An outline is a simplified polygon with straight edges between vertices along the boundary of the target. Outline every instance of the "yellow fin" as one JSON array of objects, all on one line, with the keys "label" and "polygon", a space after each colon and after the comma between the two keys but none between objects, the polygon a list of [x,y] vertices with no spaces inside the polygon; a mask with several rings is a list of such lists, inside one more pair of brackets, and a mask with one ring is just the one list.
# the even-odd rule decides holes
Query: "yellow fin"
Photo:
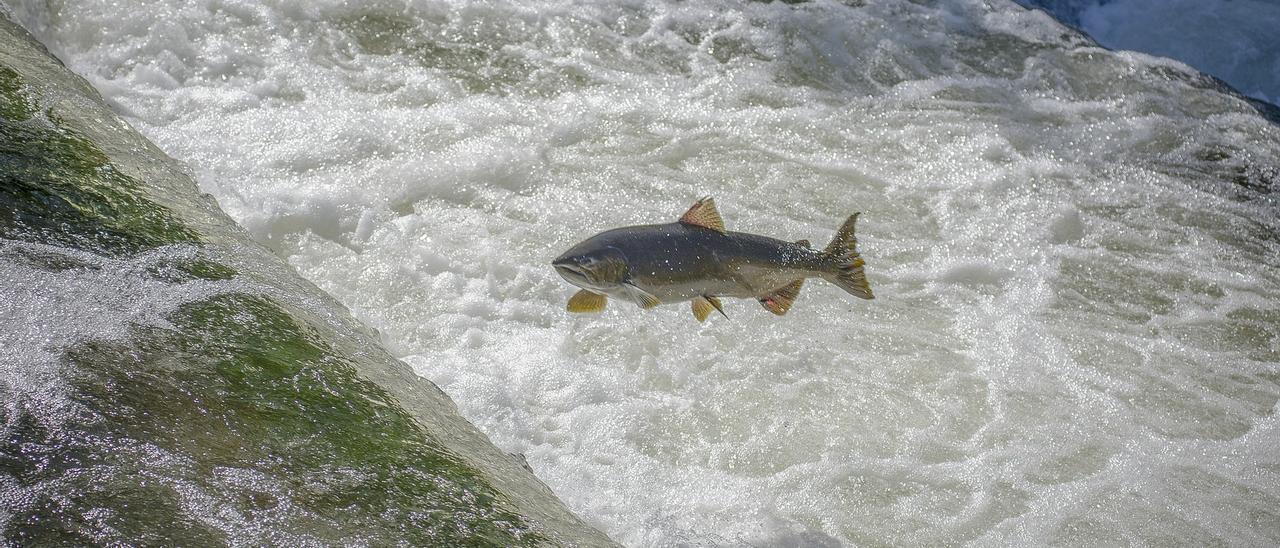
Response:
[{"label": "yellow fin", "polygon": [[824,277],[845,291],[857,297],[865,299],[873,299],[874,295],[867,281],[864,269],[865,263],[858,252],[855,228],[860,213],[854,213],[844,222],[831,242],[822,253],[835,262],[837,267],[834,273],[829,273]]},{"label": "yellow fin", "polygon": [[855,234],[855,228],[860,212],[850,215],[837,231],[832,240],[824,250],[823,253],[836,258],[842,258],[850,255],[857,256],[857,240]]},{"label": "yellow fin", "polygon": [[570,312],[578,313],[597,312],[602,311],[606,308],[607,300],[607,296],[603,294],[599,294],[588,291],[584,289],[579,291],[572,296],[568,302],[567,309]]},{"label": "yellow fin", "polygon": [[704,322],[714,309],[713,305],[704,297],[699,296],[694,298],[691,302],[692,313],[699,322]]},{"label": "yellow fin", "polygon": [[705,299],[719,312],[727,319],[727,315],[724,311],[722,307],[721,302],[717,297],[711,296],[704,296]]},{"label": "yellow fin", "polygon": [[700,296],[695,298],[691,302],[692,310],[695,317],[699,322],[703,322],[710,314],[712,310],[719,311],[723,316],[727,317],[722,308],[720,300],[716,297],[712,296]]},{"label": "yellow fin", "polygon": [[760,303],[773,314],[781,316],[786,314],[798,296],[804,280],[805,279],[801,278],[775,291],[773,294],[760,298]]},{"label": "yellow fin", "polygon": [[685,224],[711,229],[723,233],[726,231],[723,221],[715,205],[714,200],[710,197],[705,197],[699,200],[680,217],[679,222]]}]

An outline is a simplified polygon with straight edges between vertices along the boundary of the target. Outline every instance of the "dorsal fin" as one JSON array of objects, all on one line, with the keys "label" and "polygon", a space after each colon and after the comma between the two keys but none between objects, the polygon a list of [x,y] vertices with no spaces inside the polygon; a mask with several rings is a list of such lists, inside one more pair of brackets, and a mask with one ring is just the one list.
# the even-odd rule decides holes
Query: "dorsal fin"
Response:
[{"label": "dorsal fin", "polygon": [[705,197],[699,200],[680,217],[679,222],[685,224],[711,229],[722,233],[727,232],[722,219],[716,208],[714,201],[711,197]]},{"label": "dorsal fin", "polygon": [[806,239],[802,239],[795,242],[794,243],[800,246],[807,248],[811,248],[811,243],[810,241]]}]

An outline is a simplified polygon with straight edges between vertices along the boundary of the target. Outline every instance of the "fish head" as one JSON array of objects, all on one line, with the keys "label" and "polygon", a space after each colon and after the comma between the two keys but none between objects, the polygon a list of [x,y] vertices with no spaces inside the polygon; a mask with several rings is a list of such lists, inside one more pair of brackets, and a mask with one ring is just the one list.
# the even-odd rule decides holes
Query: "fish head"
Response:
[{"label": "fish head", "polygon": [[572,248],[555,259],[551,264],[560,276],[570,283],[581,288],[603,292],[618,288],[625,281],[627,270],[626,260],[620,251],[614,247],[593,245],[590,240]]}]

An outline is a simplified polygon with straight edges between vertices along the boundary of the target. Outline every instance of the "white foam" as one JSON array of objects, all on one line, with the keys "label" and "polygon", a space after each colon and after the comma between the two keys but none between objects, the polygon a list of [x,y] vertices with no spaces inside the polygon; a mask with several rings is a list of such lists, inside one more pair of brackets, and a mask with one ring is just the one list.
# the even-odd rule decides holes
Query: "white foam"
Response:
[{"label": "white foam", "polygon": [[[45,12],[42,3],[14,3],[29,25],[167,152],[187,162],[224,209],[382,334],[388,347],[451,394],[464,414],[506,450],[519,453],[573,510],[626,545],[758,545],[1156,542],[1163,538],[1264,545],[1280,541],[1273,509],[1280,500],[1274,418],[1280,358],[1275,198],[1253,189],[1280,156],[1276,130],[1239,100],[1218,93],[1179,63],[1085,47],[1044,16],[1001,3],[964,1],[932,7],[894,0],[865,5],[641,2],[609,4],[545,1],[525,6],[424,2],[367,4],[227,1],[205,4],[86,2]],[[726,301],[729,317],[699,325],[682,306],[645,312],[620,304],[597,316],[569,316],[562,307],[571,291],[546,264],[563,249],[605,227],[671,220],[700,195],[713,194],[732,229],[821,243],[851,211],[863,211],[858,234],[878,300],[864,303],[815,280],[784,319],[749,301]]]}]

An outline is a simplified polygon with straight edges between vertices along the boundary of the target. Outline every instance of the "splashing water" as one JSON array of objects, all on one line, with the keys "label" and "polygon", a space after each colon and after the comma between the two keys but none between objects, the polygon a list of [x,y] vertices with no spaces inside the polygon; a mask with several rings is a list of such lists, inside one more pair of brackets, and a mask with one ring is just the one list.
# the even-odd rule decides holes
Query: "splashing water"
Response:
[{"label": "splashing water", "polygon": [[[505,450],[526,454],[529,464],[576,513],[626,545],[1079,544],[1183,542],[1259,545],[1280,543],[1280,424],[1280,270],[1276,193],[1280,173],[1278,129],[1238,96],[1181,63],[1131,52],[1109,52],[1038,12],[1000,1],[751,3],[743,2],[318,2],[12,2],[16,15],[148,137],[191,168],[205,191],[253,235],[380,332],[383,344],[456,399],[460,411]],[[731,229],[822,243],[849,212],[862,211],[859,239],[877,301],[857,302],[830,285],[809,283],[786,318],[776,318],[751,301],[725,301],[729,319],[697,324],[684,307],[613,307],[599,316],[569,316],[562,308],[571,292],[547,263],[575,241],[615,225],[671,221],[700,195],[714,195]]]}]

